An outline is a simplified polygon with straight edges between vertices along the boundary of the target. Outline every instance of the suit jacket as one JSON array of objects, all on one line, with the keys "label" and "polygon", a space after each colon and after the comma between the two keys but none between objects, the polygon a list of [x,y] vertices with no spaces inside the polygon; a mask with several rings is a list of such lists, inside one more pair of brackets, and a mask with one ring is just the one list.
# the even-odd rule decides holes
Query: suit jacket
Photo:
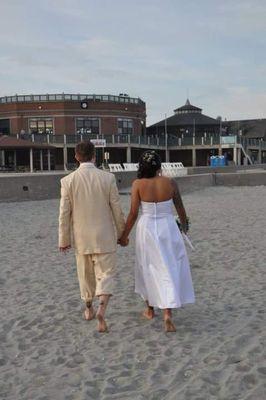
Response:
[{"label": "suit jacket", "polygon": [[91,163],[81,163],[78,169],[61,180],[61,194],[59,224],[59,247],[64,247],[71,244],[71,233],[73,232],[74,246],[78,254],[86,254],[107,253],[116,251],[117,245],[117,239],[121,236],[125,226],[125,221],[120,204],[120,200],[115,178],[113,174],[98,169]]}]

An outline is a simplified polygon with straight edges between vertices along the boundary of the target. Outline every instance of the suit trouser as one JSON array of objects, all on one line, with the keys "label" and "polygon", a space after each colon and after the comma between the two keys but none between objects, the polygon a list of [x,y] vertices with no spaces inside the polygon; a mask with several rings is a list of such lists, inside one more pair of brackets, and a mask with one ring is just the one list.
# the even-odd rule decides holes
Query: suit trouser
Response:
[{"label": "suit trouser", "polygon": [[114,276],[116,268],[116,252],[111,253],[93,254],[84,254],[86,255],[76,253],[77,271],[80,289],[81,297],[85,302],[91,302],[94,297],[105,294],[106,295],[112,295],[113,291],[114,281]]}]

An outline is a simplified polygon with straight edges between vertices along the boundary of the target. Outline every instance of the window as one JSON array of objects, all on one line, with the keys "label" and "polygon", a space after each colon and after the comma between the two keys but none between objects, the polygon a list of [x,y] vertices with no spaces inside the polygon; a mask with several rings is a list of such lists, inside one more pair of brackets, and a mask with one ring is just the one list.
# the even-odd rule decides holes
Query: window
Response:
[{"label": "window", "polygon": [[128,119],[118,118],[118,134],[133,134],[133,121],[132,119]]},{"label": "window", "polygon": [[0,119],[0,135],[1,133],[4,134],[10,134],[10,120],[8,119]]},{"label": "window", "polygon": [[99,129],[100,123],[99,118],[77,118],[76,121],[76,129],[77,133],[97,134],[101,133],[99,131]]},{"label": "window", "polygon": [[30,133],[41,134],[49,134],[53,133],[53,120],[50,118],[32,118],[30,119],[29,120],[29,131]]}]

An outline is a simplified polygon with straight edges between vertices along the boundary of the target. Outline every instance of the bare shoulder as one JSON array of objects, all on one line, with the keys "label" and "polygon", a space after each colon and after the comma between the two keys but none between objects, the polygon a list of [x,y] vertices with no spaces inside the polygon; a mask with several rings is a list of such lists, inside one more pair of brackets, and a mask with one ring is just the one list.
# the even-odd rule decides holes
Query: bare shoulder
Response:
[{"label": "bare shoulder", "polygon": [[137,188],[141,185],[141,179],[135,179],[132,184],[132,188],[136,189]]},{"label": "bare shoulder", "polygon": [[176,191],[180,190],[178,188],[178,184],[176,180],[172,178],[169,178],[171,184],[175,191]]},{"label": "bare shoulder", "polygon": [[141,180],[139,179],[135,179],[132,184],[131,187],[131,194],[136,193],[134,194],[139,193],[141,182]]},{"label": "bare shoulder", "polygon": [[160,179],[162,183],[166,186],[176,187],[176,181],[175,183],[174,179],[164,176],[161,176]]},{"label": "bare shoulder", "polygon": [[178,186],[177,181],[173,178],[169,178],[170,181],[172,185],[177,186]]},{"label": "bare shoulder", "polygon": [[165,176],[161,176],[160,178],[163,182],[167,183],[166,182],[170,184],[172,180],[171,178]]}]

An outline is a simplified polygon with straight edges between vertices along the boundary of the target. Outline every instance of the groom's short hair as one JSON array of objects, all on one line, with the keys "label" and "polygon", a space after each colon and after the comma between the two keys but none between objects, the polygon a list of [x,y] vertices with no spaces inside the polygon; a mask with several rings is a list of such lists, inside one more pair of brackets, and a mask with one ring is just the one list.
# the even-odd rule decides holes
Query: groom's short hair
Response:
[{"label": "groom's short hair", "polygon": [[75,153],[81,158],[83,162],[90,161],[91,161],[93,157],[95,154],[95,147],[93,143],[89,141],[85,141],[77,144],[75,148]]}]

